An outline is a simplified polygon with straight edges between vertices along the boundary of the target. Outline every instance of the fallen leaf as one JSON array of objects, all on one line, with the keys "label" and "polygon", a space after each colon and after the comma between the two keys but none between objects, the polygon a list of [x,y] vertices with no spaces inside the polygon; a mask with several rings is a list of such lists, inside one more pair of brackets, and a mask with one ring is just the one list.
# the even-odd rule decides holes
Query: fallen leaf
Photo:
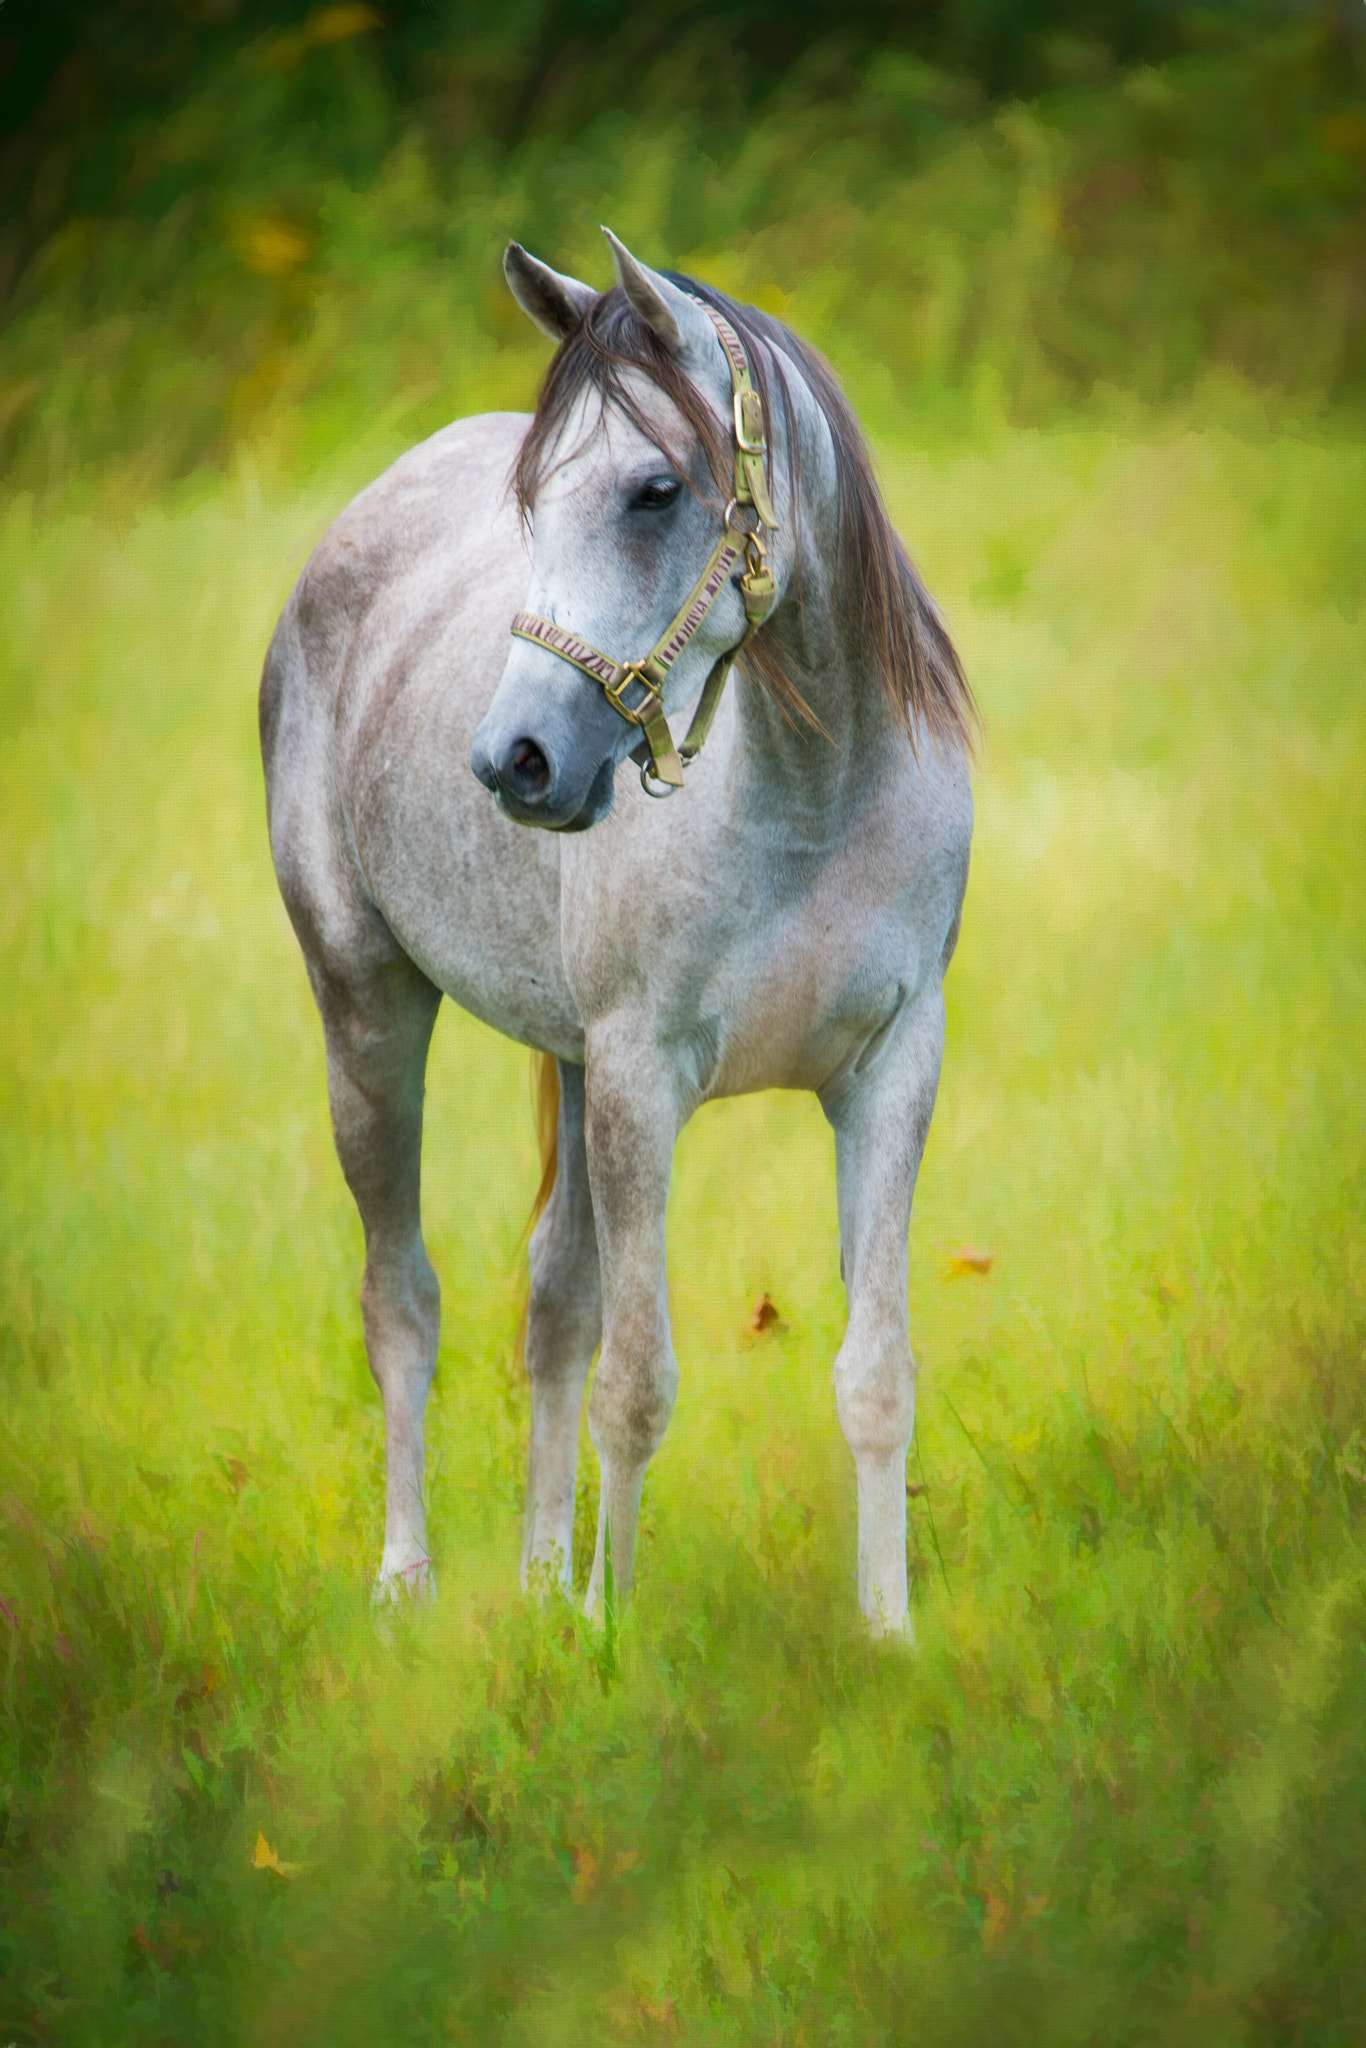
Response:
[{"label": "fallen leaf", "polygon": [[779,1309],[766,1291],[755,1306],[748,1319],[746,1327],[751,1334],[762,1334],[775,1327],[782,1327]]},{"label": "fallen leaf", "polygon": [[1005,1901],[995,1894],[989,1894],[986,1900],[984,1923],[982,1929],[982,1944],[986,1949],[995,1950],[1001,1946],[1008,1928],[1010,1917],[1009,1908]]},{"label": "fallen leaf", "polygon": [[205,1946],[203,1937],[187,1934],[179,1920],[173,1919],[166,1922],[159,1931],[160,1939],[154,1940],[141,1922],[131,1928],[131,1939],[136,1947],[153,1959],[163,1971],[170,1972],[179,1958],[196,1956]]},{"label": "fallen leaf", "polygon": [[587,1848],[571,1847],[571,1854],[575,1868],[575,1876],[572,1889],[572,1897],[575,1903],[582,1903],[595,1887],[598,1874],[598,1863],[596,1857]]},{"label": "fallen leaf", "polygon": [[270,1846],[263,1832],[258,1833],[252,1860],[253,1866],[258,1869],[269,1869],[284,1879],[296,1874],[300,1868],[298,1864],[281,1861],[275,1849]]},{"label": "fallen leaf", "polygon": [[984,1277],[988,1275],[994,1262],[994,1254],[971,1246],[965,1246],[947,1255],[943,1279],[950,1281],[972,1276]]},{"label": "fallen leaf", "polygon": [[177,1696],[175,1704],[178,1711],[184,1712],[195,1703],[211,1696],[222,1684],[221,1674],[210,1664],[202,1662],[200,1683],[187,1685]]}]

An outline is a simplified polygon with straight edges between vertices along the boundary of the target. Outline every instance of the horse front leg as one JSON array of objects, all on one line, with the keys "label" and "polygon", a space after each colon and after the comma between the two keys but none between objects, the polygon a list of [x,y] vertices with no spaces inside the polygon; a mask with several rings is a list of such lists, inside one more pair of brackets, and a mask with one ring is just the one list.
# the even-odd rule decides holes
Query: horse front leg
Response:
[{"label": "horse front leg", "polygon": [[572,1585],[572,1548],[580,1409],[588,1368],[601,1337],[602,1318],[599,1258],[584,1136],[585,1071],[560,1060],[555,1180],[550,1200],[535,1229],[529,1249],[530,1282],[525,1357],[531,1392],[531,1421],[521,1578],[524,1588],[537,1567],[549,1571],[568,1592]]},{"label": "horse front leg", "polygon": [[616,1020],[589,1033],[587,1065],[586,1142],[602,1279],[603,1341],[589,1404],[589,1433],[600,1462],[601,1484],[596,1549],[585,1609],[594,1614],[604,1598],[609,1530],[615,1598],[624,1602],[632,1588],[638,1515],[646,1466],[664,1437],[677,1392],[678,1370],[672,1344],[667,1293],[665,1227],[672,1158],[679,1127],[674,1077],[650,1043],[647,1030]]},{"label": "horse front leg", "polygon": [[433,1589],[427,1550],[423,1486],[425,1405],[436,1362],[440,1317],[440,1289],[423,1244],[420,1216],[420,1167],[425,1064],[441,993],[402,956],[345,978],[315,970],[312,980],[325,1026],[330,1104],[338,1156],[361,1218],[366,1241],[361,1310],[369,1365],[382,1397],[385,1426],[386,1497],[384,1541],[376,1594],[426,1597]]},{"label": "horse front leg", "polygon": [[836,1136],[841,1262],[848,1300],[848,1325],[833,1368],[839,1420],[855,1461],[858,1493],[858,1597],[861,1610],[875,1635],[911,1635],[907,1585],[905,1465],[914,1425],[915,1367],[909,1342],[908,1233],[914,1188],[937,1089],[944,1034],[943,990],[937,986],[903,1012],[865,1070],[848,1075],[823,1104]]}]

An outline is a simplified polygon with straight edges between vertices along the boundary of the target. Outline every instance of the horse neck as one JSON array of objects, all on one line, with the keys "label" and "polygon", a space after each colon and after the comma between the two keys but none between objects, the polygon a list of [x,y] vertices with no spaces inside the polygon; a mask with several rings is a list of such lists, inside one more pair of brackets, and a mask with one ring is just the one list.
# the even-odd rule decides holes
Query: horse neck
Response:
[{"label": "horse neck", "polygon": [[[862,599],[840,543],[838,479],[833,441],[824,417],[804,382],[793,389],[801,440],[800,503],[791,513],[797,557],[783,599],[764,630],[765,638],[820,725],[814,727],[781,704],[756,676],[737,692],[738,740],[757,777],[781,792],[782,800],[825,807],[845,789],[864,785],[887,760],[901,730],[888,703],[875,653],[864,623]],[[776,450],[786,467],[786,448]]]}]

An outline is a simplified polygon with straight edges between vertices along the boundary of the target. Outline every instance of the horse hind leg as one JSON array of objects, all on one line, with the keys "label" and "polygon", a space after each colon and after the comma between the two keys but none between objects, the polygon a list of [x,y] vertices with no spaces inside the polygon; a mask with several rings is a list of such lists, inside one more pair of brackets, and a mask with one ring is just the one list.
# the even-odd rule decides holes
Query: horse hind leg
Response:
[{"label": "horse hind leg", "polygon": [[841,1257],[849,1303],[849,1323],[833,1369],[840,1422],[854,1459],[858,1492],[858,1599],[874,1635],[910,1637],[907,1572],[905,1467],[914,1421],[916,1376],[908,1329],[908,1233],[913,1193],[936,1093],[944,1033],[943,995],[937,985],[903,1014],[874,1062],[824,1105],[836,1135]]},{"label": "horse hind leg", "polygon": [[424,1596],[434,1591],[427,1551],[423,1486],[425,1405],[436,1362],[441,1292],[423,1243],[420,1218],[420,1168],[425,1064],[441,993],[401,954],[347,979],[314,972],[313,981],[325,1028],[330,1105],[337,1153],[363,1224],[366,1252],[361,1305],[368,1359],[384,1404],[386,1465],[385,1531],[376,1594]]},{"label": "horse hind leg", "polygon": [[[580,1414],[587,1372],[601,1339],[602,1317],[598,1246],[585,1149],[585,1080],[583,1068],[537,1056],[541,1068],[538,1110],[548,1190],[543,1178],[543,1207],[529,1245],[530,1280],[524,1358],[531,1389],[531,1419],[521,1579],[524,1586],[544,1575],[571,1591],[573,1528]],[[552,1105],[557,1114],[548,1130]]]}]

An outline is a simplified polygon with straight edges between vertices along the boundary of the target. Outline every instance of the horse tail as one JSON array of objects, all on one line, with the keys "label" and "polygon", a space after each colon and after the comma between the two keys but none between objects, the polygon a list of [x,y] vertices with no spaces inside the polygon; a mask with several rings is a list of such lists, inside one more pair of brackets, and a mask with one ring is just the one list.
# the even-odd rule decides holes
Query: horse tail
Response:
[{"label": "horse tail", "polygon": [[[529,1238],[550,1200],[557,1174],[558,1154],[559,1077],[556,1059],[552,1054],[533,1051],[531,1058],[531,1084],[533,1111],[541,1165],[541,1177],[524,1230],[524,1237]],[[524,1362],[529,1308],[529,1281],[514,1344],[516,1360]]]},{"label": "horse tail", "polygon": [[531,1078],[533,1109],[541,1166],[541,1178],[525,1228],[529,1236],[548,1205],[554,1186],[557,1170],[557,1141],[560,1093],[557,1061],[552,1054],[533,1052],[531,1062]]}]

